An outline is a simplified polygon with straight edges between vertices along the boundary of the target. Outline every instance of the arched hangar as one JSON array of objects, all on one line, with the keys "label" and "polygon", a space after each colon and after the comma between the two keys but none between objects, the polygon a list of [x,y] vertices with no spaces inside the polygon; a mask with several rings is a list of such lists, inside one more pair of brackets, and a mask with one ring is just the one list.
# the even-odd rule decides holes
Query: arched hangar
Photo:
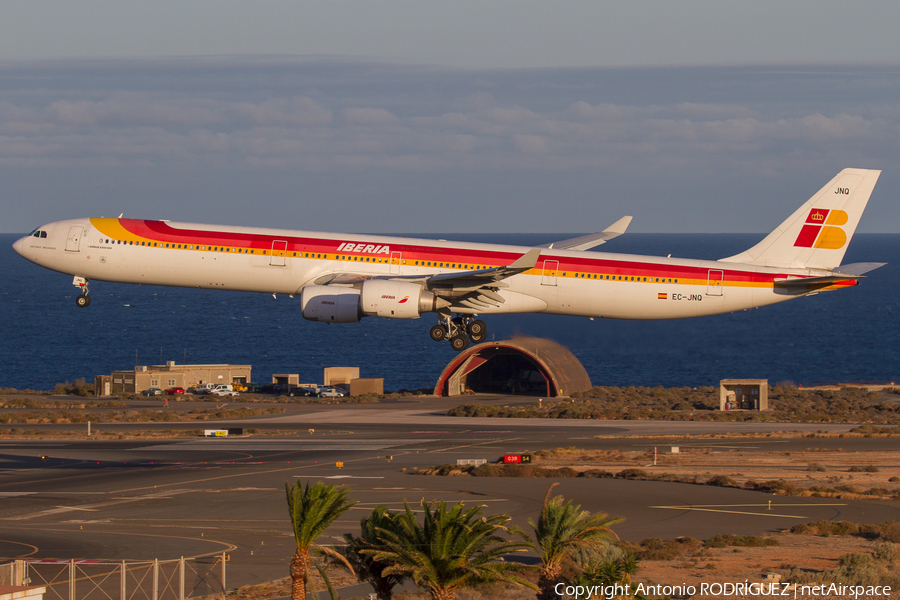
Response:
[{"label": "arched hangar", "polygon": [[546,397],[568,396],[576,392],[587,391],[593,386],[582,364],[569,350],[557,343],[546,339],[529,337],[518,337],[511,340],[488,342],[471,347],[457,355],[443,371],[435,387],[435,396],[457,396],[467,392],[541,396]]}]

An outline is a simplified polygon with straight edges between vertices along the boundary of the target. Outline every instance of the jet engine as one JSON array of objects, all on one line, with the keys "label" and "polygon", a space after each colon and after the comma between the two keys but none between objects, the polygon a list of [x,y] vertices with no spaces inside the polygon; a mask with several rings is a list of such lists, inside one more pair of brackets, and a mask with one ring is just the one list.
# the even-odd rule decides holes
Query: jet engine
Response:
[{"label": "jet engine", "polygon": [[307,320],[331,323],[345,323],[358,322],[362,316],[360,310],[360,290],[333,286],[310,286],[303,288],[301,294],[301,304],[302,316]]},{"label": "jet engine", "polygon": [[361,312],[367,316],[375,316],[402,319],[419,318],[423,312],[430,312],[440,308],[439,304],[448,305],[445,301],[439,300],[431,293],[418,284],[394,280],[371,279],[363,282],[361,289]]},{"label": "jet engine", "polygon": [[423,312],[431,312],[450,305],[447,301],[437,297],[418,284],[392,280],[371,279],[363,282],[360,289],[332,286],[309,286],[302,289],[301,296],[301,304],[302,316],[307,320],[332,323],[346,323],[357,322],[364,316],[374,316],[401,319],[419,318]]}]

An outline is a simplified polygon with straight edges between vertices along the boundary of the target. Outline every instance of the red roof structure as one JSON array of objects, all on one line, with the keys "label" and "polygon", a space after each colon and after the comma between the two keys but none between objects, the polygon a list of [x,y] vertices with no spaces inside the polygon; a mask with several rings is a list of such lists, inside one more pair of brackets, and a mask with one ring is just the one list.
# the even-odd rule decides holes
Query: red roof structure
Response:
[{"label": "red roof structure", "polygon": [[565,396],[591,389],[592,385],[588,375],[580,361],[567,349],[558,343],[546,339],[530,337],[519,337],[509,340],[482,343],[463,351],[452,360],[443,371],[435,387],[435,396],[455,396],[471,392],[552,397]]}]

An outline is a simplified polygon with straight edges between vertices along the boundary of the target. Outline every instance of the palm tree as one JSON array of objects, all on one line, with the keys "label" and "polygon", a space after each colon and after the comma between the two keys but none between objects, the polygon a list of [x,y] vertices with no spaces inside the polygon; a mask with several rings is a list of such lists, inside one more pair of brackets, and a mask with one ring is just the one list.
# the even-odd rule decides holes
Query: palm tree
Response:
[{"label": "palm tree", "polygon": [[293,485],[286,483],[286,495],[292,526],[297,544],[297,550],[290,564],[290,571],[292,579],[291,596],[293,600],[304,600],[308,588],[311,566],[315,567],[322,576],[329,590],[333,592],[330,583],[324,571],[310,556],[310,551],[326,554],[334,558],[341,556],[332,550],[317,545],[314,541],[339,517],[356,503],[347,498],[348,489],[336,489],[335,485],[327,486],[320,481],[310,488],[308,480],[305,487],[298,481]]},{"label": "palm tree", "polygon": [[564,561],[579,552],[598,552],[611,541],[615,534],[610,530],[610,526],[623,520],[622,518],[610,518],[607,514],[582,511],[580,505],[573,505],[571,501],[565,502],[562,496],[551,497],[551,492],[558,483],[553,483],[547,491],[537,523],[529,518],[528,522],[534,531],[534,541],[532,546],[537,552],[541,560],[538,584],[539,591],[538,600],[550,600],[555,597],[554,587],[561,579]]},{"label": "palm tree", "polygon": [[578,560],[580,571],[574,579],[574,584],[586,586],[595,585],[608,586],[618,583],[624,586],[631,583],[632,577],[638,569],[639,561],[635,555],[613,548],[614,552],[610,552],[603,556],[594,556],[583,562]]},{"label": "palm tree", "polygon": [[382,505],[374,509],[371,514],[360,520],[360,536],[356,537],[350,534],[344,534],[344,538],[347,544],[344,553],[347,559],[360,581],[365,581],[371,584],[380,600],[391,600],[394,587],[400,584],[405,577],[401,574],[384,574],[384,570],[390,565],[375,559],[371,554],[363,551],[383,549],[383,545],[379,537],[381,531],[394,530],[397,516],[391,513]]},{"label": "palm tree", "polygon": [[522,531],[505,526],[512,518],[504,514],[483,516],[482,506],[467,509],[460,503],[448,508],[446,502],[427,502],[423,499],[421,503],[424,515],[422,523],[418,522],[411,508],[405,503],[405,513],[397,515],[395,527],[377,529],[383,549],[362,550],[376,560],[390,564],[382,573],[386,575],[397,574],[406,576],[428,590],[434,600],[454,600],[456,591],[463,587],[484,583],[505,582],[537,589],[518,575],[526,566],[504,562],[501,555],[528,547],[528,542],[509,540],[500,533],[514,533],[524,538]]}]

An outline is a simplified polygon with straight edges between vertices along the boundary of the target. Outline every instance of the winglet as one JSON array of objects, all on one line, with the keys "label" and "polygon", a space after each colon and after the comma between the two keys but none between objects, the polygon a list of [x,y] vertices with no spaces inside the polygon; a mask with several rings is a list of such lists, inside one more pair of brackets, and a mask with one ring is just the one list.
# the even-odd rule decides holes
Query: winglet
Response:
[{"label": "winglet", "polygon": [[633,218],[632,216],[624,216],[606,229],[601,233],[610,234],[606,239],[611,239],[625,233]]},{"label": "winglet", "polygon": [[572,250],[587,250],[602,244],[624,233],[632,220],[633,216],[624,216],[601,232],[586,235],[539,246],[540,248]]},{"label": "winglet", "polygon": [[524,271],[534,268],[541,253],[542,249],[540,248],[533,248],[524,254],[511,264],[504,268],[509,269],[514,269]]}]

